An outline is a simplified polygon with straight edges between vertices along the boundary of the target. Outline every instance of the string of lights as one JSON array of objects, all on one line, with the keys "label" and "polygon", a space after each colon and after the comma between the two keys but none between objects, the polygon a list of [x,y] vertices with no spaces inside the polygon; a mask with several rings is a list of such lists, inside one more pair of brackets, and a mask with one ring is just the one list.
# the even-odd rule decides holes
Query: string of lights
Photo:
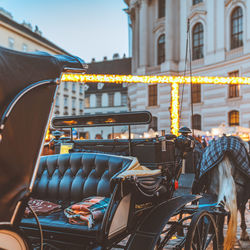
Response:
[{"label": "string of lights", "polygon": [[192,81],[192,84],[215,84],[226,85],[233,84],[246,85],[250,85],[250,77],[229,77],[207,76],[158,76],[126,75],[105,75],[97,74],[99,75],[91,74],[66,74],[66,73],[62,75],[61,81],[77,82],[88,83],[94,82],[109,83],[115,83],[119,84],[126,83],[135,83],[158,84],[171,84],[172,88],[171,89],[171,133],[177,135],[178,135],[179,125],[179,84],[190,84]]},{"label": "string of lights", "polygon": [[63,81],[80,82],[84,83],[88,82],[117,83],[141,83],[154,84],[171,83],[186,84],[190,84],[191,80],[193,84],[239,84],[250,85],[250,77],[229,77],[207,76],[192,76],[192,78],[188,76],[158,76],[126,75],[105,75],[97,74],[99,75],[91,74],[63,74],[61,80]]}]

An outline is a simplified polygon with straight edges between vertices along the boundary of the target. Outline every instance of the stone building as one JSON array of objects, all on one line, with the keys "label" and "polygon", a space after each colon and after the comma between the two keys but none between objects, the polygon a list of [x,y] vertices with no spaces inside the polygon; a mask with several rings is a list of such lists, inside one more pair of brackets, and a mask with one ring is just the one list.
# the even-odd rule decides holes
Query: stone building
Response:
[{"label": "stone building", "polygon": [[[200,76],[250,76],[250,27],[249,23],[250,13],[250,0],[124,0],[128,7],[126,11],[130,17],[132,33],[130,40],[132,51],[132,73],[142,75],[183,75],[185,69],[186,47],[187,35],[189,39],[189,47],[193,75]],[[223,124],[227,126],[237,126],[250,127],[250,86],[193,85],[192,92],[194,106],[193,127],[205,131]],[[152,85],[134,84],[129,86],[128,91],[131,101],[132,110],[149,110],[153,115],[157,130],[163,130],[170,131],[170,85]],[[184,89],[180,125],[191,126],[192,119],[190,110],[191,96],[190,86],[186,85]],[[186,31],[189,25],[189,32]],[[190,74],[187,70],[186,75]],[[179,90],[182,91],[182,85]]]}]

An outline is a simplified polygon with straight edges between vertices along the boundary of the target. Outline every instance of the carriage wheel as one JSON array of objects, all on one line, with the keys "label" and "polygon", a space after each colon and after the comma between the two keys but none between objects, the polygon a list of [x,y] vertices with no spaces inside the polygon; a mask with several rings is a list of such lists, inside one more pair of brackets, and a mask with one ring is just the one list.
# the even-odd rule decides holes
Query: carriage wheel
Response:
[{"label": "carriage wheel", "polygon": [[26,250],[31,249],[31,246],[27,238],[22,231],[17,228],[15,228],[10,225],[0,225],[0,249],[13,250],[13,249],[18,250]]},{"label": "carriage wheel", "polygon": [[218,238],[216,226],[215,221],[212,215],[206,211],[201,211],[196,213],[195,213],[191,221],[189,229],[187,233],[187,236],[185,246],[185,250],[217,250],[218,248]]}]

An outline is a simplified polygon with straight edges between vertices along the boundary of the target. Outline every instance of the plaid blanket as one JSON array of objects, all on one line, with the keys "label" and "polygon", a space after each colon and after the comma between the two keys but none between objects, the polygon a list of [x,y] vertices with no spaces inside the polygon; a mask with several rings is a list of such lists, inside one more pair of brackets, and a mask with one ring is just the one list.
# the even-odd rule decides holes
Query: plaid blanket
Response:
[{"label": "plaid blanket", "polygon": [[64,210],[64,213],[69,220],[69,223],[74,224],[82,224],[87,225],[90,229],[96,222],[101,220],[109,203],[110,198],[100,197],[90,197],[78,203],[72,205]]},{"label": "plaid blanket", "polygon": [[198,179],[202,178],[206,173],[223,160],[226,153],[231,160],[235,163],[236,167],[250,179],[250,173],[249,156],[243,142],[238,137],[232,136],[224,136],[220,138],[211,142],[208,147],[206,147],[199,162],[198,167],[199,172],[198,175]]}]

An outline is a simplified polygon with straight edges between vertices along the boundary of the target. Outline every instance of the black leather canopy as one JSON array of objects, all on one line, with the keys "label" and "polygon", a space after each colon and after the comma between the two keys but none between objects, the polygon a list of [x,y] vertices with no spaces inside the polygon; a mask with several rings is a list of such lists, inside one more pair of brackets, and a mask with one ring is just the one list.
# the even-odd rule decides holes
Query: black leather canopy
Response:
[{"label": "black leather canopy", "polygon": [[26,87],[34,83],[39,81],[58,78],[65,67],[78,68],[83,68],[84,61],[79,58],[71,56],[65,55],[59,55],[53,56],[45,52],[25,53],[0,47],[0,117],[1,117],[6,107],[11,101],[15,96],[19,92]]},{"label": "black leather canopy", "polygon": [[26,192],[30,182],[36,162],[39,156],[41,144],[45,135],[45,131],[55,93],[56,87],[55,79],[59,78],[65,67],[83,69],[83,60],[74,57],[61,55],[59,56],[52,56],[47,53],[24,53],[15,51],[0,47],[0,120],[3,121],[2,118],[13,99],[22,91],[37,82],[44,81],[48,83],[32,89],[25,94],[16,102],[8,116],[8,119],[4,119],[4,127],[1,132],[2,139],[0,143],[0,221],[9,221],[18,199],[22,196],[21,192]]}]

